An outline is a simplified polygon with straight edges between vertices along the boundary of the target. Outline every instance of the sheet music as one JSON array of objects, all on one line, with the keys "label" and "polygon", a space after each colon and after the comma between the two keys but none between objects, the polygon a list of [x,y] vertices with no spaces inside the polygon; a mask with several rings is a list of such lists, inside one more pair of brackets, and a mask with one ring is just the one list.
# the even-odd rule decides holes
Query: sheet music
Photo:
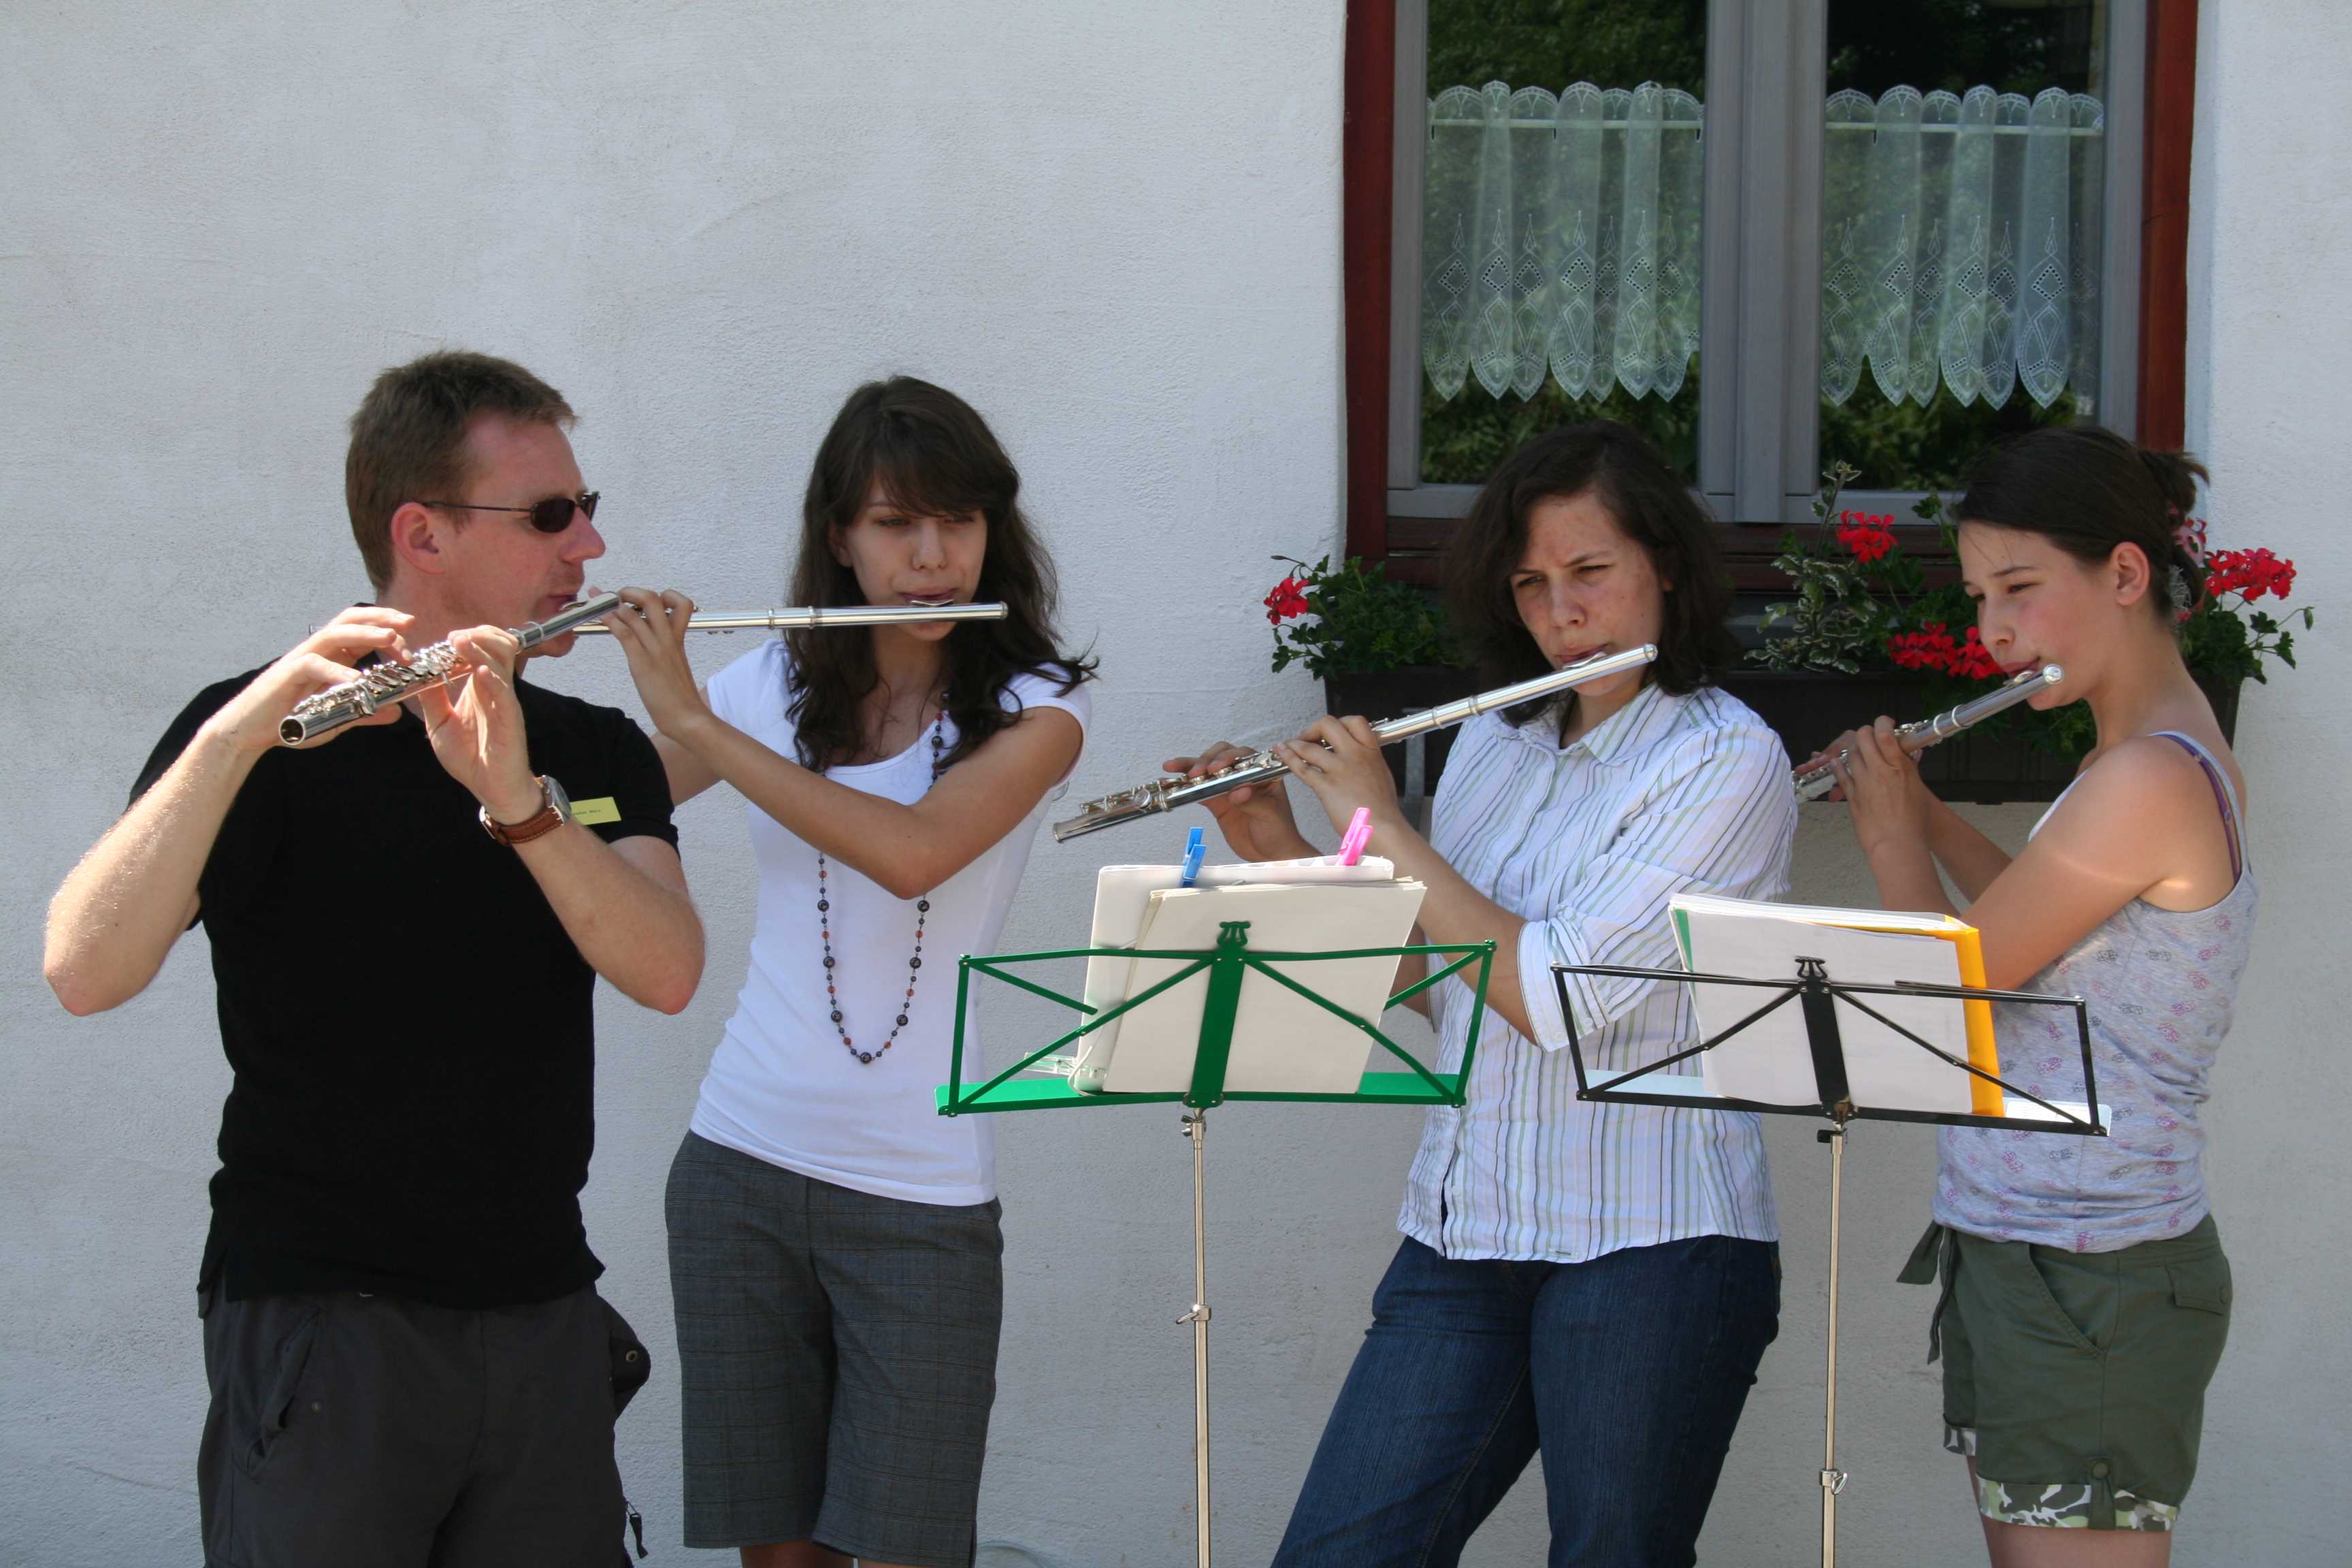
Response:
[{"label": "sheet music", "polygon": [[[1248,921],[1248,947],[1256,952],[1317,952],[1406,944],[1425,890],[1419,882],[1387,878],[1347,882],[1268,883],[1150,890],[1134,946],[1199,952],[1213,950],[1224,921]],[[1225,1081],[1229,1091],[1350,1094],[1359,1089],[1375,1044],[1362,1030],[1260,972],[1244,975]],[[1166,1092],[1190,1087],[1206,999],[1208,974],[1203,970],[1115,1021],[1115,1038],[1084,1052],[1073,1086],[1103,1092]],[[1297,962],[1281,968],[1287,977],[1359,1018],[1378,1025],[1397,973],[1395,957]],[[1094,960],[1127,970],[1102,1005],[1141,993],[1187,967],[1184,959]]]},{"label": "sheet music", "polygon": [[[1936,936],[1855,930],[1763,914],[1770,906],[1757,905],[1740,912],[1677,904],[1687,917],[1689,966],[1694,972],[1768,978],[1797,976],[1799,957],[1821,958],[1831,981],[1851,984],[1962,984],[1955,944]],[[1972,1114],[1972,1077],[1842,1000],[1834,1007],[1853,1103],[1878,1109]],[[1699,1058],[1706,1085],[1719,1096],[1801,1108],[1820,1101],[1801,1004],[1794,999]],[[1867,1005],[1960,1061],[1969,1058],[1963,1003],[1948,998],[1871,996]],[[1694,984],[1688,986],[1702,1038],[1727,1029],[1769,999],[1769,993],[1747,987]]]}]

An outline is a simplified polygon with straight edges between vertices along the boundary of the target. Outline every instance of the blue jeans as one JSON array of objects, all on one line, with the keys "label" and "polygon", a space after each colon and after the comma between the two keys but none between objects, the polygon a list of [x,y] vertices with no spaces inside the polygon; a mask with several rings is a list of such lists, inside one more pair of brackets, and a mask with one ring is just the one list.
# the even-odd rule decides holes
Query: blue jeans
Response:
[{"label": "blue jeans", "polygon": [[1582,1264],[1448,1259],[1414,1239],[1404,1240],[1374,1297],[1374,1320],[1338,1399],[1275,1562],[1276,1568],[1448,1568],[1533,1457],[1541,1452],[1551,1532],[1550,1568],[1687,1568],[1737,1421],[1764,1351],[1778,1331],[1779,1267],[1776,1245],[1718,1236],[1612,1252]]}]

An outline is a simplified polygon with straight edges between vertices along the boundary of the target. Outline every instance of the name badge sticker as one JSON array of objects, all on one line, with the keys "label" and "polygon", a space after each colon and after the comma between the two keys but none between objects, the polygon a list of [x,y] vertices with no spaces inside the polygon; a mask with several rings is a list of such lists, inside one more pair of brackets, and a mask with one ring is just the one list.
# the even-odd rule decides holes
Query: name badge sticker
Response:
[{"label": "name badge sticker", "polygon": [[610,795],[572,801],[573,819],[583,826],[614,823],[622,819],[615,799]]}]

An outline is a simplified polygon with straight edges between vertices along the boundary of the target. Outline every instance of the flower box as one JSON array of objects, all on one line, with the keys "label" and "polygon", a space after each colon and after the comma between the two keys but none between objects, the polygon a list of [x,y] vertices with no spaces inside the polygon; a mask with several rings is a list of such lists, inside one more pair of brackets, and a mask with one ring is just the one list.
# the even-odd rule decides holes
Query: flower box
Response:
[{"label": "flower box", "polygon": [[[1839,486],[1854,476],[1840,464],[1813,508],[1822,523],[1811,541],[1786,532],[1770,571],[1791,584],[1796,600],[1759,607],[1761,640],[1723,682],[1780,736],[1793,761],[1809,757],[1841,733],[1887,715],[1905,724],[1993,689],[2000,677],[1991,653],[1978,644],[1972,607],[1949,570],[1953,533],[1934,495],[1916,510],[1941,531],[1942,555],[1926,563],[1901,549],[1891,517],[1835,510]],[[1276,671],[1297,661],[1324,680],[1330,712],[1382,721],[1453,701],[1482,689],[1475,671],[1412,660],[1453,658],[1456,645],[1434,601],[1353,558],[1335,567],[1279,555],[1294,568],[1263,601],[1274,630]],[[2272,612],[2256,602],[2293,592],[2294,565],[2263,549],[2207,552],[2204,523],[2190,519],[2180,527],[2182,548],[2206,567],[2205,601],[2179,616],[2182,651],[2226,738],[2233,740],[2242,682],[2270,655],[2293,667],[2293,629],[2312,624],[2309,607]],[[2081,708],[2039,715],[2014,708],[1921,752],[1921,774],[1945,800],[1981,803],[2050,801],[2074,777],[2091,725]],[[1447,728],[1389,748],[1386,759],[1402,795],[1417,805],[1433,795],[1458,731]],[[1384,671],[1350,670],[1349,665],[1393,665]]]},{"label": "flower box", "polygon": [[[2001,675],[1995,655],[1979,643],[1974,607],[1948,569],[1958,537],[1939,495],[1930,493],[1914,510],[1939,531],[1941,548],[1906,552],[1892,516],[1837,509],[1841,488],[1857,477],[1851,466],[1832,463],[1812,508],[1819,523],[1810,536],[1791,529],[1771,565],[1796,596],[1761,609],[1760,642],[1727,685],[1763,714],[1801,758],[1879,709],[1906,722],[1996,688]],[[2185,665],[2207,697],[2224,737],[2232,739],[2242,681],[2262,673],[2265,656],[2294,667],[2293,630],[2312,625],[2313,610],[2262,607],[2263,598],[2286,599],[2294,587],[2295,565],[2265,548],[2209,551],[2205,522],[2175,516],[2178,551],[2204,573],[2203,595],[2194,594],[2185,566],[2174,566],[2156,589],[2170,605]],[[2029,801],[2054,799],[2074,774],[2093,736],[2088,710],[2072,707],[2039,713],[2014,708],[1922,753],[1921,773],[1947,800]]]}]

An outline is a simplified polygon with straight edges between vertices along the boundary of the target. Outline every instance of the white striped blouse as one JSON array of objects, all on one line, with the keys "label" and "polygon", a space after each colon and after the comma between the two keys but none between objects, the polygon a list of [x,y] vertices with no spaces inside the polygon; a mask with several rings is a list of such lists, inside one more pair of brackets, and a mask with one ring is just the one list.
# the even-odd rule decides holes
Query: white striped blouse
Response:
[{"label": "white striped blouse", "polygon": [[[1797,812],[1790,759],[1779,738],[1744,704],[1714,688],[1674,697],[1653,686],[1565,749],[1549,720],[1515,729],[1492,713],[1469,721],[1449,755],[1434,804],[1433,847],[1476,889],[1526,921],[1518,944],[1519,988],[1536,1038],[1522,1037],[1490,1008],[1485,1015],[1465,1108],[1433,1107],[1409,1178],[1398,1227],[1447,1258],[1582,1261],[1619,1249],[1710,1235],[1774,1240],[1778,1226],[1755,1114],[1579,1101],[1551,964],[1678,965],[1668,925],[1668,898],[1685,889],[1757,900],[1786,896]],[[1652,1062],[1695,1039],[1686,987],[1642,981],[1568,977],[1588,1074]],[[1442,1071],[1459,1068],[1471,989],[1454,979],[1433,990]]]}]

